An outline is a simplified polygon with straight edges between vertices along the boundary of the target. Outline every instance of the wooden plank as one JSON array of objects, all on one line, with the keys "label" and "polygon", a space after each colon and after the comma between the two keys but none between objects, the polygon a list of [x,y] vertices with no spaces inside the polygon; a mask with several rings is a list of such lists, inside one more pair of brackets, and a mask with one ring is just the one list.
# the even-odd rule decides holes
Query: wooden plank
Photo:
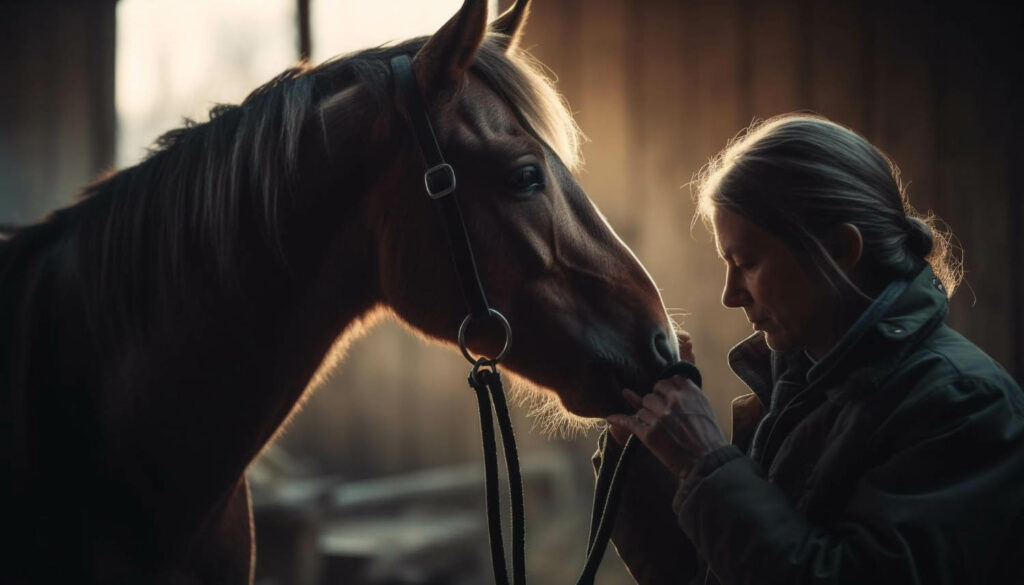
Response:
[{"label": "wooden plank", "polygon": [[[1010,295],[1013,315],[1011,329],[1013,335],[1012,358],[1015,362],[1006,365],[1016,379],[1018,384],[1024,387],[1024,301],[1024,239],[1024,149],[1018,148],[1012,139],[1005,150],[1007,185],[1010,192],[1010,218],[1011,248],[1009,252],[1009,262],[1006,272],[1011,280]],[[1024,103],[1024,72],[1019,65],[1009,73],[1010,133],[1011,137],[1021,136],[1024,131],[1024,112],[1019,105]],[[1014,24],[1020,25],[1019,18]]]},{"label": "wooden plank", "polygon": [[579,35],[578,10],[579,0],[564,0],[559,2],[535,2],[531,4],[531,12],[522,41],[521,46],[543,63],[555,76],[557,80],[556,88],[568,99],[571,108],[575,111],[575,103],[580,97],[577,69],[579,60],[577,39]]},{"label": "wooden plank", "polygon": [[780,114],[807,108],[801,93],[801,44],[800,15],[801,5],[798,0],[779,0],[772,2],[756,2],[745,4],[741,14],[741,59],[744,64],[740,79],[741,93],[741,120],[764,119]]},{"label": "wooden plank", "polygon": [[310,20],[310,9],[309,0],[297,0],[297,5],[298,50],[300,59],[309,59],[311,55],[311,46],[312,44]]},{"label": "wooden plank", "polygon": [[869,125],[859,130],[898,164],[912,202],[919,211],[933,210],[941,215],[945,212],[936,196],[937,162],[935,76],[937,67],[935,26],[938,16],[934,8],[905,3],[879,5],[871,14],[871,52],[875,57],[870,59],[873,95],[869,96],[872,115]]},{"label": "wooden plank", "polygon": [[1012,297],[1007,271],[1019,271],[1020,267],[1010,267],[1008,253],[1014,238],[1010,231],[1010,191],[1006,182],[1005,153],[1013,138],[1009,133],[1011,107],[1002,76],[991,60],[1000,57],[988,51],[991,46],[985,37],[992,27],[961,11],[941,14],[940,35],[944,42],[940,45],[941,73],[937,86],[938,91],[939,195],[950,207],[945,219],[964,245],[965,285],[951,301],[950,324],[1004,365],[1014,363],[1012,323],[1013,305],[1021,301]]},{"label": "wooden plank", "polygon": [[637,95],[634,148],[638,163],[633,173],[646,196],[639,242],[639,254],[660,287],[669,312],[680,314],[683,328],[691,332],[708,385],[706,391],[721,423],[730,428],[729,402],[745,389],[728,368],[724,357],[730,347],[748,334],[745,319],[737,311],[724,308],[719,303],[723,275],[710,234],[700,225],[690,228],[695,209],[688,183],[700,169],[747,121],[739,117],[739,2],[656,3],[640,12],[634,31],[635,45],[641,52],[633,61],[641,94]]},{"label": "wooden plank", "polygon": [[630,65],[627,61],[627,15],[630,9],[625,0],[605,0],[598,2],[583,2],[578,5],[578,58],[576,70],[579,74],[579,92],[572,103],[577,122],[589,138],[582,149],[586,165],[578,177],[581,184],[591,198],[616,228],[631,231],[640,194],[631,188],[630,155],[626,139],[630,123],[626,94],[627,90],[627,72]]},{"label": "wooden plank", "polygon": [[870,95],[869,87],[871,79],[866,58],[867,45],[865,26],[867,5],[847,0],[832,2],[813,2],[805,0],[801,12],[801,35],[804,45],[801,52],[803,102],[814,111],[842,124],[857,128],[866,127],[870,114],[865,94]]},{"label": "wooden plank", "polygon": [[[1011,330],[1013,335],[1012,355],[1013,363],[1005,365],[1015,377],[1018,384],[1024,387],[1024,301],[1024,233],[1024,199],[1021,195],[1024,190],[1024,150],[1012,146],[1006,149],[1007,182],[1011,193],[1010,228],[1012,248],[1009,253],[1009,263],[1007,273],[1011,280],[1010,298],[1015,301],[1011,303],[1013,314]],[[1024,129],[1024,114],[1018,106],[1011,109],[1011,136],[1020,136]],[[1020,72],[1011,87],[1010,104],[1024,104],[1024,80],[1019,79]]]},{"label": "wooden plank", "polygon": [[93,3],[17,2],[3,6],[0,60],[8,77],[0,113],[0,189],[5,196],[0,207],[0,223],[26,223],[37,219],[50,210],[70,203],[83,185],[111,163],[114,126],[113,109],[114,1],[107,0]]},{"label": "wooden plank", "polygon": [[89,86],[88,115],[91,121],[91,146],[90,174],[99,173],[114,167],[117,122],[115,104],[116,25],[116,0],[105,0],[88,3],[91,7],[87,26],[92,41],[88,43],[87,56],[90,75]]}]

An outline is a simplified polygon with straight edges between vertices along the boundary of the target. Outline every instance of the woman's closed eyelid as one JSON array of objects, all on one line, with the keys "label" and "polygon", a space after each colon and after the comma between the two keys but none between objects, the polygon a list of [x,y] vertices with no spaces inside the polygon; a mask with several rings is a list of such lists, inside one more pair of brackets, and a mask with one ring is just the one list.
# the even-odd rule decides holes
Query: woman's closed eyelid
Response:
[{"label": "woman's closed eyelid", "polygon": [[738,269],[743,269],[748,268],[754,265],[754,262],[750,261],[735,259],[731,259],[726,262],[732,267]]}]

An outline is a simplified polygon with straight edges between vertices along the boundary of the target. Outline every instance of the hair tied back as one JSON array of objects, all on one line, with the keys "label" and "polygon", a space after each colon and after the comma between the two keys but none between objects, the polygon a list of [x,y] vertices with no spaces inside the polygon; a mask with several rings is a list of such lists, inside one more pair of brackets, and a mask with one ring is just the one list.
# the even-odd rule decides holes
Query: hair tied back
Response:
[{"label": "hair tied back", "polygon": [[906,216],[907,244],[908,249],[914,254],[922,258],[927,258],[934,248],[934,237],[932,229],[925,221],[920,218],[912,216]]}]

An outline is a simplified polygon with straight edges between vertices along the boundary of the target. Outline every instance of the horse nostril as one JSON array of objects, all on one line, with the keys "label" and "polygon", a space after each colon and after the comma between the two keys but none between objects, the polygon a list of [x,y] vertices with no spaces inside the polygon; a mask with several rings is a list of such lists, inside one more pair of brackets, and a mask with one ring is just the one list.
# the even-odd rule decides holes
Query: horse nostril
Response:
[{"label": "horse nostril", "polygon": [[660,328],[655,330],[652,339],[654,354],[663,367],[674,363],[679,360],[678,351],[670,344],[668,335]]}]

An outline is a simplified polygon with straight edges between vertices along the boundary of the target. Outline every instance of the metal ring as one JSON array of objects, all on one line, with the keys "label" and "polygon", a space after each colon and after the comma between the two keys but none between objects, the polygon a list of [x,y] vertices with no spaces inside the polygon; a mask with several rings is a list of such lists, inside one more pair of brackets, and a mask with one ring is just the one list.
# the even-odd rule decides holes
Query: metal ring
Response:
[{"label": "metal ring", "polygon": [[[504,358],[510,346],[511,340],[511,328],[507,319],[498,311],[489,307],[488,312],[489,316],[495,317],[500,321],[504,328],[505,332],[505,341],[502,349],[497,356],[486,361],[492,364],[496,364]],[[465,341],[465,333],[469,323],[472,321],[473,315],[471,312],[465,317],[460,326],[458,333],[458,342],[463,355],[472,364],[477,365],[479,360],[472,357],[467,348]]]}]

